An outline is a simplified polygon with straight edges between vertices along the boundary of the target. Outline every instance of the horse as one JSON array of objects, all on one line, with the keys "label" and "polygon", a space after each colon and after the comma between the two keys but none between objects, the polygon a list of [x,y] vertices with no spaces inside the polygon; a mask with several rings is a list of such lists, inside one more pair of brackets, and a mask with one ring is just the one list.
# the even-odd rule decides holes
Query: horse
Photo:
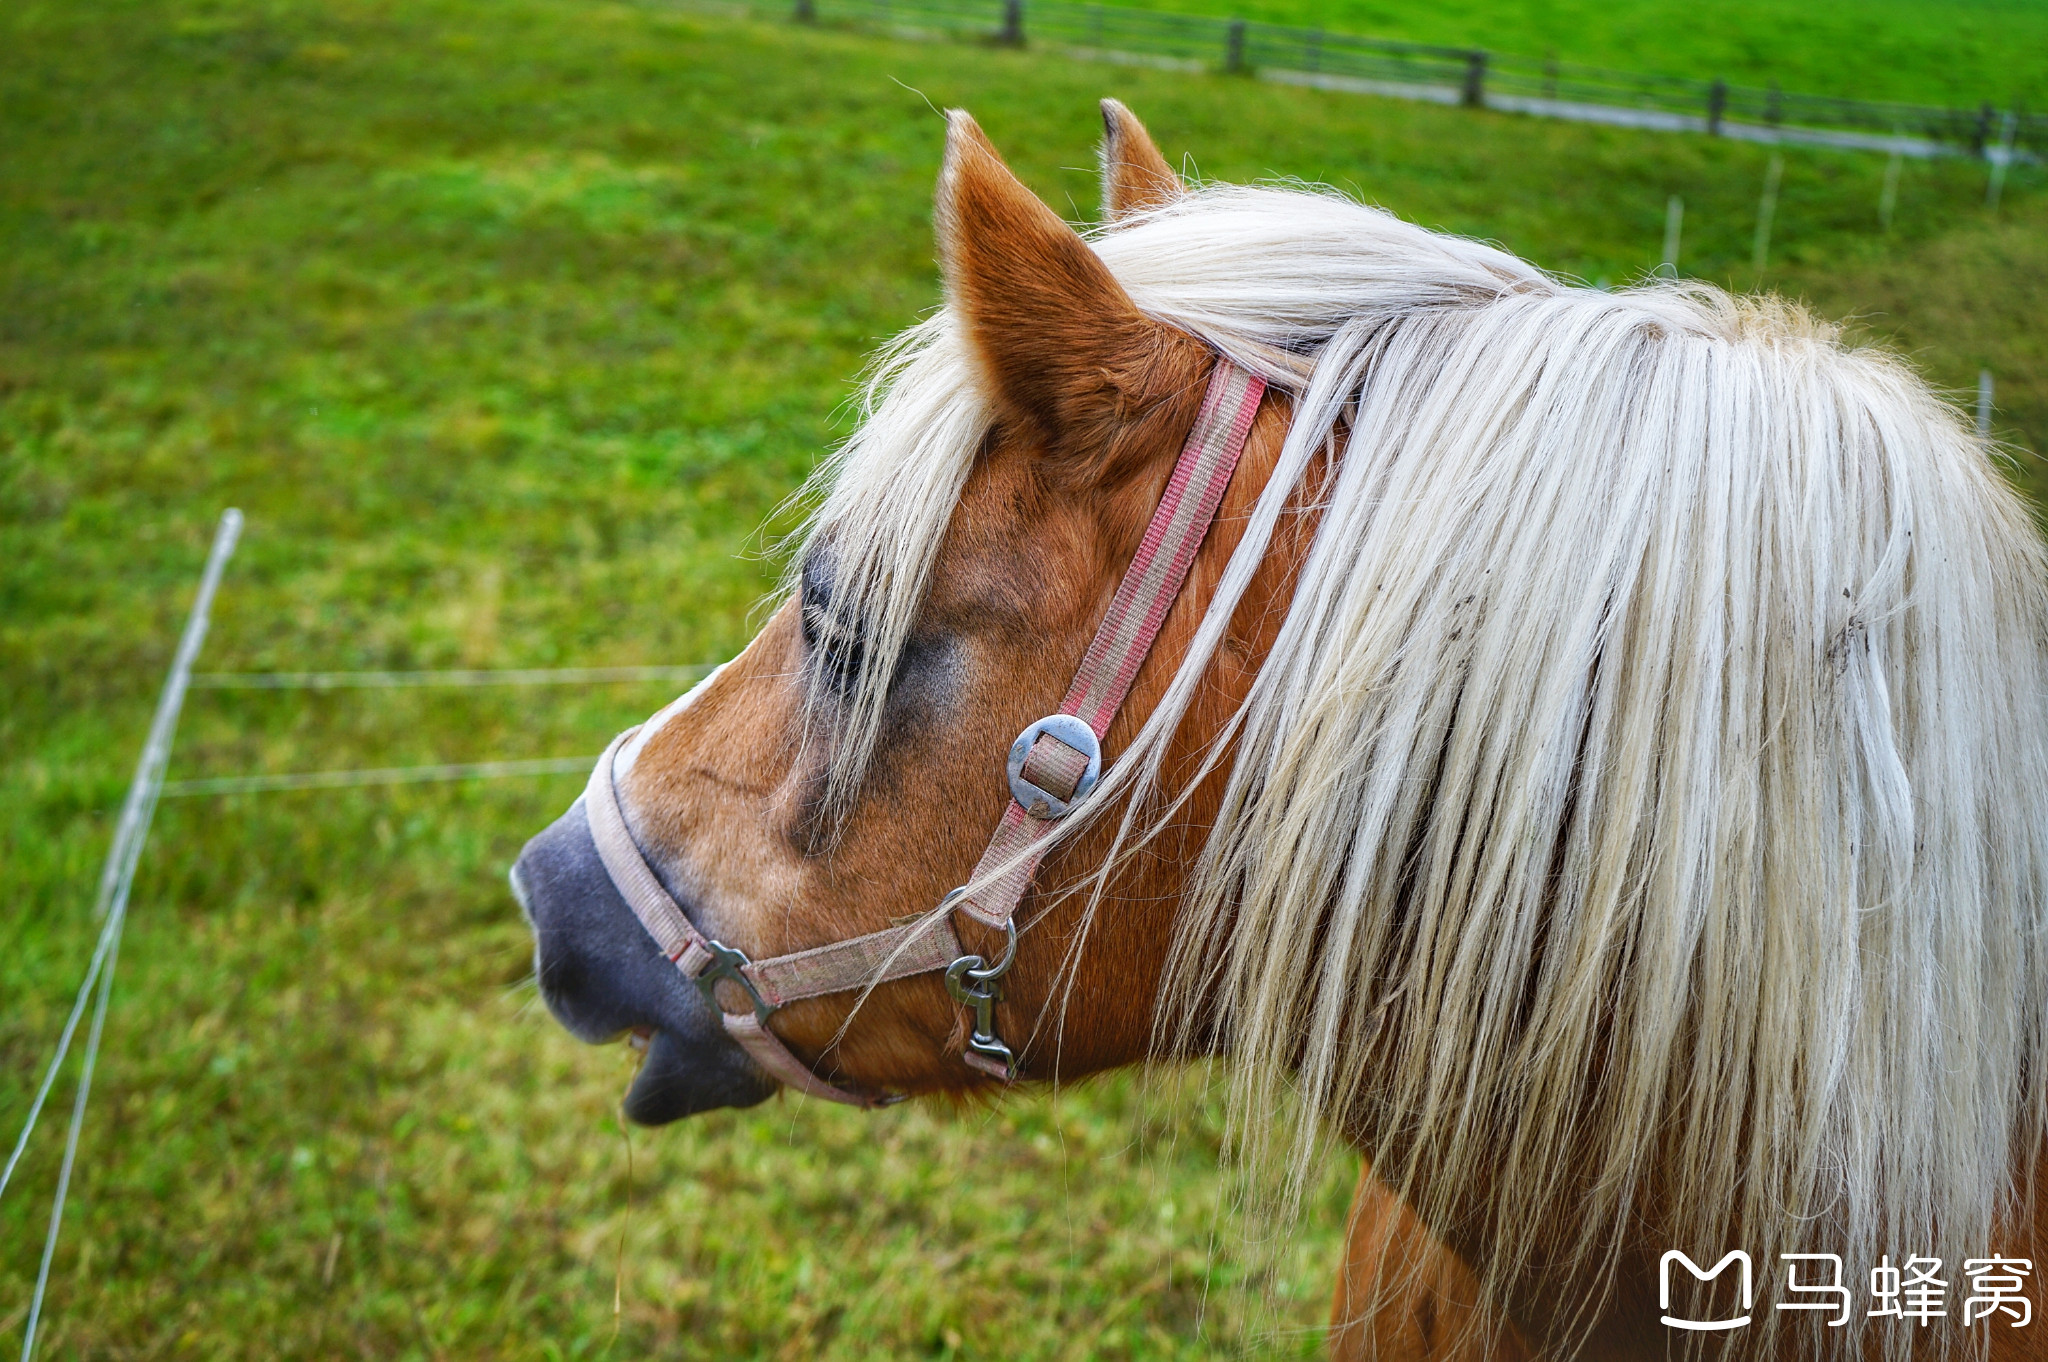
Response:
[{"label": "horse", "polygon": [[[969,116],[951,111],[934,213],[946,302],[876,359],[854,433],[820,465],[777,609],[739,656],[610,746],[583,794],[512,867],[546,1006],[577,1037],[645,1048],[624,1111],[650,1125],[792,1089],[858,1105],[1067,1082],[1124,1065],[1213,1057],[1227,1077],[1232,1142],[1271,1214],[1288,1215],[1331,1139],[1365,1161],[1332,1308],[1332,1355],[1348,1358],[2041,1356],[2020,1316],[2038,1233],[2032,1189],[2048,1106],[2048,554],[1987,444],[1909,368],[1782,301],[1660,279],[1609,292],[1312,186],[1187,185],[1128,109],[1104,101],[1103,222],[1081,233],[1025,189]],[[1931,1328],[1930,1280],[1955,1288]]]}]

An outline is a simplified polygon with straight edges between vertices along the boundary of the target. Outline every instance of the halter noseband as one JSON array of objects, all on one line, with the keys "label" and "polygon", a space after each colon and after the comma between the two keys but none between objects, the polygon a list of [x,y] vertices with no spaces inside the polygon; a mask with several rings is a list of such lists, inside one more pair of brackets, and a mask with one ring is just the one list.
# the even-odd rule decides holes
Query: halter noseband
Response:
[{"label": "halter noseband", "polygon": [[1236,466],[1265,387],[1264,381],[1225,358],[1216,364],[1201,409],[1143,539],[1058,711],[1029,725],[1012,745],[1006,766],[1012,799],[967,885],[950,893],[940,906],[1007,933],[1007,949],[995,964],[962,950],[945,910],[909,924],[759,961],[700,933],[654,873],[626,824],[613,779],[616,754],[639,728],[618,735],[595,764],[585,795],[586,816],[606,872],[635,915],[684,977],[698,985],[732,1037],[775,1079],[808,1095],[862,1107],[887,1106],[903,1096],[832,1084],[811,1071],[766,1025],[773,1013],[789,1003],[942,970],[949,993],[973,1013],[963,1061],[1006,1082],[1017,1078],[1015,1056],[997,1035],[993,1010],[1016,949],[1015,909],[1026,892],[1058,820],[1090,793],[1102,772],[1101,743],[1182,586]]}]

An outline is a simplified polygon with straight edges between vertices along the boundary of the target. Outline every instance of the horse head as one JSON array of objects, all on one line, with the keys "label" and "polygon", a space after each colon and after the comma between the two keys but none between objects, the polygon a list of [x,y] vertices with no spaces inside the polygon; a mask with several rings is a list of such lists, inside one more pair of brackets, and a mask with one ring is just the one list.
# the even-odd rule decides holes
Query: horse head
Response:
[{"label": "horse head", "polygon": [[[1015,179],[971,118],[952,114],[936,215],[949,304],[836,471],[840,480],[796,562],[790,597],[739,657],[651,719],[617,754],[615,784],[630,834],[673,898],[702,933],[759,961],[869,933],[930,909],[967,880],[1011,798],[1004,756],[1023,727],[1055,710],[1157,506],[1218,358],[1205,343],[1142,312],[1088,243]],[[605,874],[583,799],[524,849],[512,879],[535,932],[539,987],[554,1015],[587,1041],[640,1032],[649,1050],[626,1110],[647,1123],[764,1099],[777,1085],[725,1035],[711,999],[679,975]],[[1026,1078],[1075,1077],[1146,1056],[1188,846],[1154,847],[1093,892],[1072,892],[1102,860],[1114,826],[1099,818],[1040,868],[1000,1007]],[[850,1086],[911,1094],[988,1085],[992,1077],[962,1062],[966,1014],[933,973],[787,1005],[770,1025],[806,1067]],[[1281,444],[1287,403],[1269,399],[1251,430],[1219,517],[1103,745],[1112,766],[1177,671]],[[1227,639],[1173,746],[1180,766],[1243,697],[1286,574],[1278,554],[1247,595],[1249,627]],[[1129,111],[1105,101],[1104,198],[1112,222],[1138,218],[1181,195],[1181,183]],[[961,932],[994,959],[1001,935],[965,922]],[[1193,799],[1187,826],[1198,824],[1214,788]]]},{"label": "horse head", "polygon": [[[649,1040],[626,1112],[644,1123],[763,1099],[781,1085],[855,1103],[1075,1077],[1150,1057],[1226,1051],[1239,1143],[1297,1191],[1322,1128],[1362,1147],[1398,1206],[1477,1275],[1405,1267],[1341,1297],[1370,1315],[1409,1282],[1445,1282],[1549,1348],[1662,1349],[1654,1289],[1660,1253],[1834,1254],[1858,1271],[1886,1252],[1982,1256],[2040,1146],[2048,1083],[2048,569],[2032,522],[1961,418],[1897,361],[1849,347],[1794,306],[1670,282],[1613,292],[1571,286],[1494,247],[1428,232],[1329,193],[1183,185],[1127,111],[1105,102],[1105,223],[1084,238],[1027,191],[965,114],[951,114],[936,217],[947,305],[883,352],[860,428],[823,468],[782,606],[740,656],[609,749],[583,799],[524,849],[511,878],[534,930],[541,995],[577,1036]],[[1744,1348],[1849,1356],[1864,1335],[1768,1311]],[[1353,1244],[1419,1243],[1383,1217]],[[1114,702],[1083,703],[1107,672]]]}]

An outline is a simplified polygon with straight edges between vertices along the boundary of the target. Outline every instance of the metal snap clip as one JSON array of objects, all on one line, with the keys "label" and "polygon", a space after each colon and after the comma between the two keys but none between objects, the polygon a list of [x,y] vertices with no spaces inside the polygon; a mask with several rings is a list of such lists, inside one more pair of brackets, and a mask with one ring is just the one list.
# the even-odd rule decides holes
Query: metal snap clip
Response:
[{"label": "metal snap clip", "polygon": [[1005,1081],[1014,1081],[1017,1073],[1015,1055],[995,1031],[994,1006],[1002,997],[1001,980],[1015,959],[1018,934],[1013,920],[1005,924],[1007,939],[1005,953],[1000,961],[991,967],[980,955],[967,954],[955,959],[946,971],[945,982],[949,994],[973,1013],[966,1049],[1000,1065]]}]

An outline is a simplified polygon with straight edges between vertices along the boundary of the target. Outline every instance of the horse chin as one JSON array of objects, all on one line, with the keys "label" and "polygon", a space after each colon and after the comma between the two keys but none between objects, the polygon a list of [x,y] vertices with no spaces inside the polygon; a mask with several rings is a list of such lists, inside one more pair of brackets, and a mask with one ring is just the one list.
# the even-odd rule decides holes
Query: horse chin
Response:
[{"label": "horse chin", "polygon": [[704,1111],[725,1107],[742,1108],[760,1104],[776,1089],[742,1053],[727,1054],[685,1042],[666,1031],[657,1031],[648,1044],[643,1062],[622,1104],[625,1117],[644,1126],[661,1125]]}]

